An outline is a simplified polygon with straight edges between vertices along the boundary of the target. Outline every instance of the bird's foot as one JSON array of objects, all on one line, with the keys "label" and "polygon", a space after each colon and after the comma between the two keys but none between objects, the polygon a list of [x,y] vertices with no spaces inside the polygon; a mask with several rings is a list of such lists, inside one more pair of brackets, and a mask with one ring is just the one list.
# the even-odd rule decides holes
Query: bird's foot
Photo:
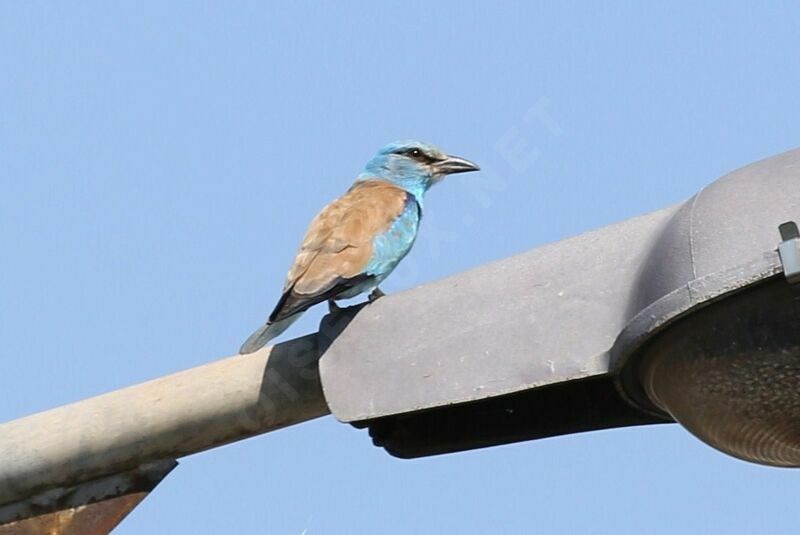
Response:
[{"label": "bird's foot", "polygon": [[385,296],[384,292],[383,292],[377,287],[375,287],[369,295],[368,298],[368,302],[371,303],[380,298],[381,297]]},{"label": "bird's foot", "polygon": [[329,313],[334,313],[338,312],[343,309],[337,305],[334,299],[329,299],[328,302]]}]

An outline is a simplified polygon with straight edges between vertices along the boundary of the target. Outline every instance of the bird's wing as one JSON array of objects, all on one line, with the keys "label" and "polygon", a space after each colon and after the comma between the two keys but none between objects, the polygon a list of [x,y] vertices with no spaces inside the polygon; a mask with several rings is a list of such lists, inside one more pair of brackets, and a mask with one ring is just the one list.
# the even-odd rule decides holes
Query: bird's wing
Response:
[{"label": "bird's wing", "polygon": [[409,193],[399,187],[379,180],[368,180],[356,183],[346,194],[326,206],[312,221],[294,261],[288,273],[282,296],[270,317],[271,322],[278,321],[349,289],[370,277],[365,271],[373,252],[373,239],[390,228],[393,222],[403,213]]}]

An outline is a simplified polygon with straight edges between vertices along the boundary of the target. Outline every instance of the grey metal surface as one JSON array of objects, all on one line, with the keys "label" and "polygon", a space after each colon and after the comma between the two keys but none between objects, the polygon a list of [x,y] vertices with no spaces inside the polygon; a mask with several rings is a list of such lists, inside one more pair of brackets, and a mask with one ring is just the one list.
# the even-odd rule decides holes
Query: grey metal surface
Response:
[{"label": "grey metal surface", "polygon": [[632,290],[630,282],[636,278],[649,250],[649,240],[669,221],[677,208],[670,208],[509,258],[403,293],[387,296],[365,307],[333,343],[319,363],[325,394],[334,416],[344,421],[355,421],[484,398],[608,372],[608,350],[625,324]]},{"label": "grey metal surface", "polygon": [[631,375],[628,364],[646,342],[662,329],[687,313],[781,273],[783,268],[777,250],[780,240],[778,227],[788,220],[797,220],[800,214],[800,150],[796,149],[752,164],[728,174],[702,190],[685,204],[654,241],[655,245],[638,279],[633,282],[639,295],[632,303],[631,320],[619,335],[611,351],[611,371],[620,374],[620,390],[632,402],[644,409],[660,412],[649,401]]},{"label": "grey metal surface", "polygon": [[319,350],[316,336],[307,336],[247,355],[239,355],[172,375],[30,416],[0,425],[0,504],[17,501],[51,488],[69,486],[99,477],[132,469],[151,461],[176,458],[328,414],[321,390],[317,369]]},{"label": "grey metal surface", "polygon": [[699,306],[780,273],[776,229],[783,221],[800,218],[800,149],[754,163],[720,179],[682,205],[655,212],[482,267],[404,293],[388,296],[364,308],[334,341],[319,364],[323,387],[332,412],[341,421],[362,421],[486,398],[618,371],[642,343],[668,323]]}]

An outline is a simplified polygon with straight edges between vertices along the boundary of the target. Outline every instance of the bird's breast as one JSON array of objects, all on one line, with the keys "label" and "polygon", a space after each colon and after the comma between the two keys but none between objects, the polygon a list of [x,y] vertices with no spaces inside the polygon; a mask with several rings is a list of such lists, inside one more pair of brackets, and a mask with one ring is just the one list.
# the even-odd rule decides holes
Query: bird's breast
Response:
[{"label": "bird's breast", "polygon": [[394,220],[387,230],[375,236],[372,243],[373,249],[371,257],[365,271],[370,274],[382,279],[388,275],[406,255],[412,247],[416,238],[421,217],[420,208],[414,196],[409,193],[406,198],[403,210]]}]

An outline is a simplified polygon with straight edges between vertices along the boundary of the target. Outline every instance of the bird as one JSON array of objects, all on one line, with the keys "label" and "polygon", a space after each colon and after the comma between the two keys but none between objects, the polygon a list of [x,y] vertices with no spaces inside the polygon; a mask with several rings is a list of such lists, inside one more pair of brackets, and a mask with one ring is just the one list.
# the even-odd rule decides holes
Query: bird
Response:
[{"label": "bird", "polygon": [[280,298],[266,322],[249,337],[240,348],[240,354],[253,353],[281,334],[309,308],[327,300],[331,311],[338,309],[335,301],[369,293],[369,303],[384,295],[379,286],[413,247],[420,225],[426,191],[448,175],[480,170],[479,166],[467,159],[446,154],[434,145],[415,140],[391,142],[379,150],[368,162],[346,193],[323,208],[310,224],[287,275]]}]

